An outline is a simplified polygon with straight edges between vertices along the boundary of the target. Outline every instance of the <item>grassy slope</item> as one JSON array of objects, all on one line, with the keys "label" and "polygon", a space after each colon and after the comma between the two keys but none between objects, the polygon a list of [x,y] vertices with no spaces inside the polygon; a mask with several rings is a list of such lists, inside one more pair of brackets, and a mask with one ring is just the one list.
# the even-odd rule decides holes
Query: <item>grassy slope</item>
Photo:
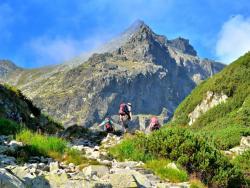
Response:
[{"label": "grassy slope", "polygon": [[62,128],[58,123],[54,121],[49,117],[41,113],[40,109],[33,105],[32,101],[25,97],[20,91],[13,87],[8,85],[1,85],[0,83],[0,101],[4,104],[0,106],[0,126],[5,126],[5,123],[1,123],[1,122],[5,122],[6,118],[8,120],[14,121],[18,123],[21,123],[27,127],[27,128],[35,130],[39,127],[43,132],[54,133],[61,129]]},{"label": "grassy slope", "polygon": [[220,149],[227,149],[236,145],[239,144],[240,137],[244,135],[250,135],[250,52],[249,52],[237,60],[220,72],[197,87],[178,107],[174,115],[174,120],[169,124],[186,126],[189,120],[188,114],[193,111],[196,106],[201,102],[208,91],[213,91],[217,93],[223,93],[230,97],[229,98],[226,103],[221,104],[211,109],[201,116],[197,120],[192,126],[192,129],[202,133],[211,135],[219,145]]}]

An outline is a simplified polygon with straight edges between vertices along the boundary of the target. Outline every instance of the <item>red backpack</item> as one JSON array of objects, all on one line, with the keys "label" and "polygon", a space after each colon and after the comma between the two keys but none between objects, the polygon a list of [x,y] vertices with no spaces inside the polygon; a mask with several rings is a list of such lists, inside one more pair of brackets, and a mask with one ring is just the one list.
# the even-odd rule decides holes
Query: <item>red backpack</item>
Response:
[{"label": "red backpack", "polygon": [[151,120],[151,124],[156,125],[160,124],[159,123],[158,118],[156,117],[152,117]]},{"label": "red backpack", "polygon": [[114,129],[111,123],[109,118],[107,119],[106,117],[106,121],[107,121],[105,125],[106,130],[109,132],[113,132],[114,130]]},{"label": "red backpack", "polygon": [[111,124],[108,122],[105,124],[106,129],[108,129],[112,128]]},{"label": "red backpack", "polygon": [[125,103],[121,103],[123,104],[120,104],[119,113],[121,115],[129,115],[129,112],[128,107]]}]

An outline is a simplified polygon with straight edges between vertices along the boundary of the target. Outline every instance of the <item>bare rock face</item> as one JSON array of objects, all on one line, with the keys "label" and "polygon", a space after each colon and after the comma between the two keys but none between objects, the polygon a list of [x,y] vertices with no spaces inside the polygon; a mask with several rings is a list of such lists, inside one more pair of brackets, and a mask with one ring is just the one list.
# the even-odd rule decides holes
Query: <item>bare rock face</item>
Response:
[{"label": "bare rock face", "polygon": [[224,151],[225,154],[231,156],[235,157],[235,156],[243,154],[244,152],[250,149],[250,136],[245,136],[244,138],[244,136],[241,138],[240,145],[232,148],[228,151]]},{"label": "bare rock face", "polygon": [[133,106],[133,114],[140,119],[138,121],[143,122],[142,118],[139,118],[140,114],[147,115],[160,115],[167,111],[162,119],[165,121],[170,118],[178,105],[191,91],[196,85],[222,69],[225,65],[208,60],[203,60],[198,57],[196,52],[186,39],[179,38],[174,40],[169,40],[164,36],[155,34],[144,22],[138,21],[121,35],[104,46],[99,52],[92,55],[87,61],[79,59],[77,64],[72,67],[68,64],[63,66],[44,68],[33,70],[23,70],[16,76],[11,77],[7,82],[14,83],[45,112],[64,123],[66,127],[75,124],[92,127],[94,123],[99,122],[107,115],[117,115],[119,106],[121,102],[131,102]]},{"label": "bare rock face", "polygon": [[208,91],[206,97],[200,104],[195,107],[194,111],[189,114],[189,118],[190,120],[188,124],[191,125],[203,114],[210,109],[220,104],[221,103],[226,101],[228,97],[224,94],[218,94],[211,91]]},{"label": "bare rock face", "polygon": [[189,44],[189,40],[179,37],[179,38],[172,40],[168,41],[168,44],[173,47],[177,49],[178,49],[184,53],[191,54],[189,55],[197,56],[197,53],[193,47]]}]

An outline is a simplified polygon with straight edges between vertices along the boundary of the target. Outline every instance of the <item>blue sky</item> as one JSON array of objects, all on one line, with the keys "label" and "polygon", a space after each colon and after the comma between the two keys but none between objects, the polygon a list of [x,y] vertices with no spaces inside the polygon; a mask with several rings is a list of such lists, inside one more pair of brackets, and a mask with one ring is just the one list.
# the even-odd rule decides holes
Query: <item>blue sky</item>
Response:
[{"label": "blue sky", "polygon": [[244,53],[250,50],[250,3],[246,0],[199,0],[104,0],[0,0],[0,58],[13,60],[17,65],[24,67],[38,67],[62,62],[99,46],[106,41],[119,34],[137,19],[144,20],[156,33],[165,35],[170,39],[180,36],[188,39],[198,52],[199,56],[217,60],[228,63]]}]

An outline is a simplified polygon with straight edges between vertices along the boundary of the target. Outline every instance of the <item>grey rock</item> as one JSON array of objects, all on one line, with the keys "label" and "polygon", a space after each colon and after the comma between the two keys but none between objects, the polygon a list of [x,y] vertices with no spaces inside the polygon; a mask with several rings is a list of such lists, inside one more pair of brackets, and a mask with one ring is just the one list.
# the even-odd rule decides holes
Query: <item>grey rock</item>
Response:
[{"label": "grey rock", "polygon": [[191,125],[203,114],[210,109],[226,101],[228,97],[227,95],[223,94],[218,94],[211,91],[208,91],[206,96],[201,103],[197,105],[193,111],[189,114],[189,118],[190,120],[188,124]]},{"label": "grey rock", "polygon": [[98,177],[101,177],[109,173],[109,168],[107,166],[101,165],[91,165],[89,166],[84,168],[83,171],[83,172],[85,176],[89,176],[91,177],[95,175]]},{"label": "grey rock", "polygon": [[8,156],[4,155],[0,155],[0,164],[3,165],[15,165],[16,159],[13,157]]},{"label": "grey rock", "polygon": [[0,168],[0,187],[3,188],[25,188],[25,186],[21,180],[7,171],[6,169],[2,168]]},{"label": "grey rock", "polygon": [[8,146],[1,146],[0,144],[0,154],[4,154],[5,153],[9,150]]},{"label": "grey rock", "polygon": [[127,168],[125,167],[133,168],[137,167],[143,164],[142,162],[128,161],[124,162],[114,162],[113,165],[114,167],[119,168]]},{"label": "grey rock", "polygon": [[49,166],[50,166],[50,172],[57,172],[59,169],[59,165],[58,161],[54,162],[51,162]]}]

